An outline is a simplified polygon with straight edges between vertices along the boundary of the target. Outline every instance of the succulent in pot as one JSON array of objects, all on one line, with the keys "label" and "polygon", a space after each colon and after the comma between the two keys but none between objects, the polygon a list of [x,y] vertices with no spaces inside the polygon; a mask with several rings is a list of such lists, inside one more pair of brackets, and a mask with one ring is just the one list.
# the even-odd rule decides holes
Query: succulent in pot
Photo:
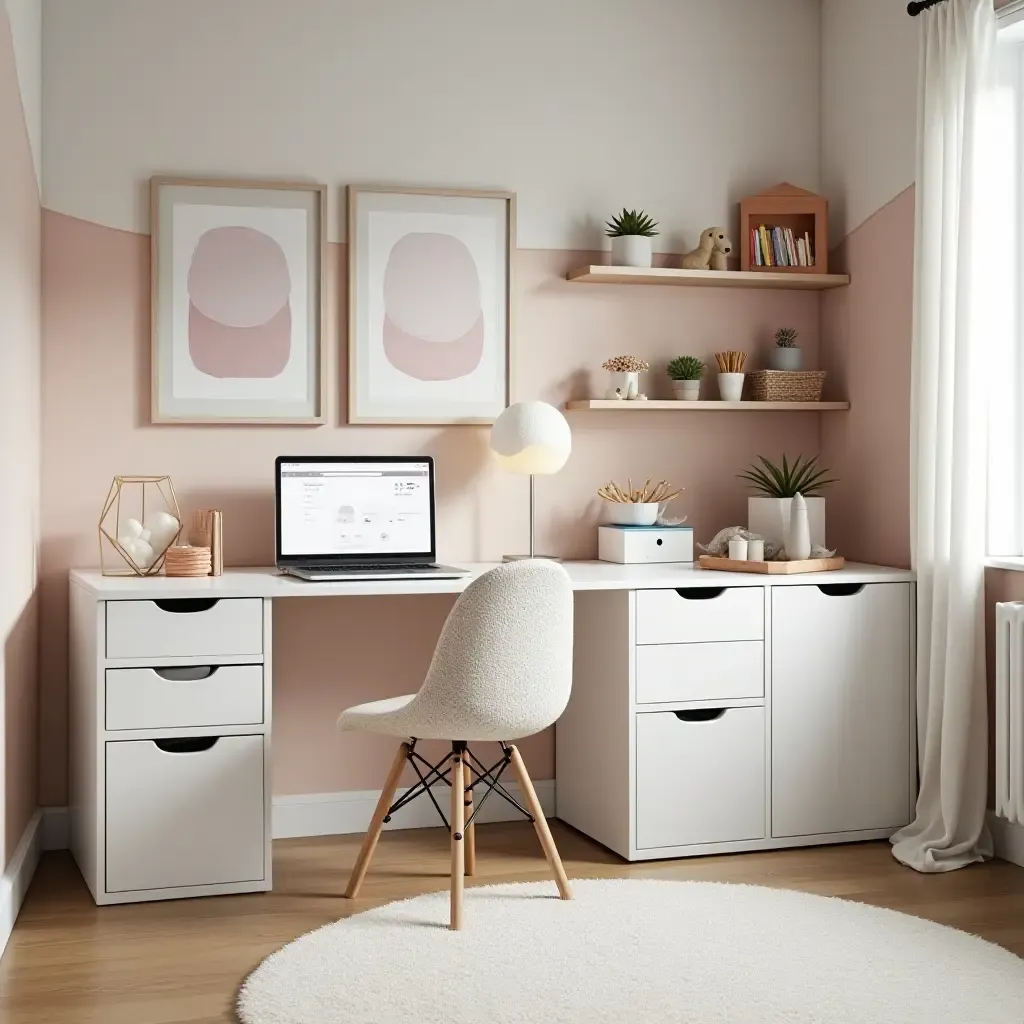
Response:
[{"label": "succulent in pot", "polygon": [[695,356],[686,355],[674,358],[668,363],[667,372],[672,382],[673,393],[676,399],[687,401],[698,400],[700,383],[705,367],[704,362]]},{"label": "succulent in pot", "polygon": [[659,233],[657,222],[643,211],[629,210],[624,208],[620,214],[614,215],[606,224],[606,235],[612,239],[611,259],[612,265],[643,268],[651,266],[653,257],[651,238]]},{"label": "succulent in pot", "polygon": [[772,351],[770,359],[771,369],[786,371],[798,371],[802,369],[802,350],[795,344],[799,333],[793,328],[781,327],[775,333],[775,346]]}]

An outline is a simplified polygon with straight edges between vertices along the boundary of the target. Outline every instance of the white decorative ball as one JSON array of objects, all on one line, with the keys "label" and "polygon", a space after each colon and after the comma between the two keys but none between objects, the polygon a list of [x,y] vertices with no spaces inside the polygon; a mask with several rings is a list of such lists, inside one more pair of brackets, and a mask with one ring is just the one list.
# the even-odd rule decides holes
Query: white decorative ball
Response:
[{"label": "white decorative ball", "polygon": [[123,529],[126,536],[130,538],[136,538],[140,537],[143,531],[143,524],[137,519],[133,518],[129,518],[125,521]]},{"label": "white decorative ball", "polygon": [[503,411],[492,427],[490,444],[499,464],[508,471],[523,474],[552,474],[558,472],[565,464],[571,452],[571,432],[565,417],[550,404],[539,401],[529,401],[512,405]]},{"label": "white decorative ball", "polygon": [[174,539],[180,530],[180,524],[175,517],[166,512],[161,511],[154,513],[147,517],[144,529],[149,531],[149,542],[155,551],[162,552]]}]

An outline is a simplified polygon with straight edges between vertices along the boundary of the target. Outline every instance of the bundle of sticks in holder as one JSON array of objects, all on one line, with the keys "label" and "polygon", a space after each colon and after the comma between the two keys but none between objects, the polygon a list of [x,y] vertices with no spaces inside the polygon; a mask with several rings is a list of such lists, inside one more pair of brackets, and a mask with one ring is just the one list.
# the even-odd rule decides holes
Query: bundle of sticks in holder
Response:
[{"label": "bundle of sticks in holder", "polygon": [[731,351],[717,352],[715,356],[720,373],[743,373],[745,368],[746,354],[745,352],[729,350]]},{"label": "bundle of sticks in holder", "polygon": [[678,496],[682,489],[674,489],[664,480],[654,483],[649,478],[640,489],[634,489],[630,478],[625,489],[621,488],[617,483],[611,482],[598,489],[598,495],[608,501],[619,503],[639,504],[648,503],[661,503],[669,501]]}]

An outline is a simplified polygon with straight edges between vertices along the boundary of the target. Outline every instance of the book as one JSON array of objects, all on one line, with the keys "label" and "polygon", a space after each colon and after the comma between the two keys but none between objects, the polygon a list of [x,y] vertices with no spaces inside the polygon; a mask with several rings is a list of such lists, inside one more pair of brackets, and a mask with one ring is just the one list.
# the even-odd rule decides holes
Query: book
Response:
[{"label": "book", "polygon": [[750,254],[749,258],[752,266],[761,266],[760,247],[758,233],[756,229],[752,228],[750,234]]},{"label": "book", "polygon": [[761,241],[761,248],[763,255],[763,265],[768,266],[773,266],[774,262],[772,256],[772,249],[769,243],[767,230],[766,226],[762,224],[759,228],[759,233]]},{"label": "book", "polygon": [[794,235],[791,229],[787,227],[785,231],[786,240],[790,265],[795,267],[799,265],[797,257]]},{"label": "book", "polygon": [[807,254],[807,266],[815,267],[815,258],[814,258],[812,242],[810,237],[809,232],[805,232],[805,243]]},{"label": "book", "polygon": [[775,261],[777,266],[785,267],[787,263],[784,252],[784,245],[781,230],[778,226],[772,229],[773,237],[773,243],[775,254]]},{"label": "book", "polygon": [[798,265],[806,268],[807,264],[805,240],[802,237],[797,239],[797,243]]}]

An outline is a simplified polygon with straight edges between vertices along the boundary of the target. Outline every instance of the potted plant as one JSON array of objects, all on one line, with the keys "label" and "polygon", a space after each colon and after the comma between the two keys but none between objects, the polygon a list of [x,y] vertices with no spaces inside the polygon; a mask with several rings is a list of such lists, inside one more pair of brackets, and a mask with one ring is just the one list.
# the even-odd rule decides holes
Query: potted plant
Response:
[{"label": "potted plant", "polygon": [[621,213],[612,217],[606,224],[606,234],[612,239],[611,256],[612,265],[644,268],[652,266],[652,247],[651,238],[658,234],[658,224],[642,210],[640,211],[623,209]]},{"label": "potted plant", "polygon": [[674,358],[668,363],[667,373],[672,382],[673,396],[678,400],[691,401],[698,400],[700,383],[705,367],[703,361],[694,356],[686,355]]},{"label": "potted plant", "polygon": [[760,492],[760,496],[748,498],[748,529],[764,538],[766,542],[784,545],[788,534],[792,499],[799,493],[806,499],[811,544],[825,546],[825,499],[819,494],[823,488],[838,481],[828,477],[828,470],[818,468],[818,456],[808,459],[800,454],[792,464],[784,453],[780,464],[775,464],[763,456],[758,456],[758,461],[738,476]]},{"label": "potted plant", "polygon": [[602,368],[610,372],[610,383],[605,395],[607,399],[637,400],[643,397],[639,390],[639,374],[648,370],[650,365],[647,361],[631,355],[622,355],[608,359],[602,364]]},{"label": "potted plant", "polygon": [[770,361],[771,368],[775,370],[788,371],[799,371],[802,367],[802,350],[795,344],[798,333],[794,328],[781,327],[775,333],[775,347],[772,351]]},{"label": "potted plant", "polygon": [[742,398],[745,376],[745,366],[746,354],[740,351],[729,351],[714,353],[720,371],[718,376],[720,396],[723,401],[732,402],[740,402]]}]

